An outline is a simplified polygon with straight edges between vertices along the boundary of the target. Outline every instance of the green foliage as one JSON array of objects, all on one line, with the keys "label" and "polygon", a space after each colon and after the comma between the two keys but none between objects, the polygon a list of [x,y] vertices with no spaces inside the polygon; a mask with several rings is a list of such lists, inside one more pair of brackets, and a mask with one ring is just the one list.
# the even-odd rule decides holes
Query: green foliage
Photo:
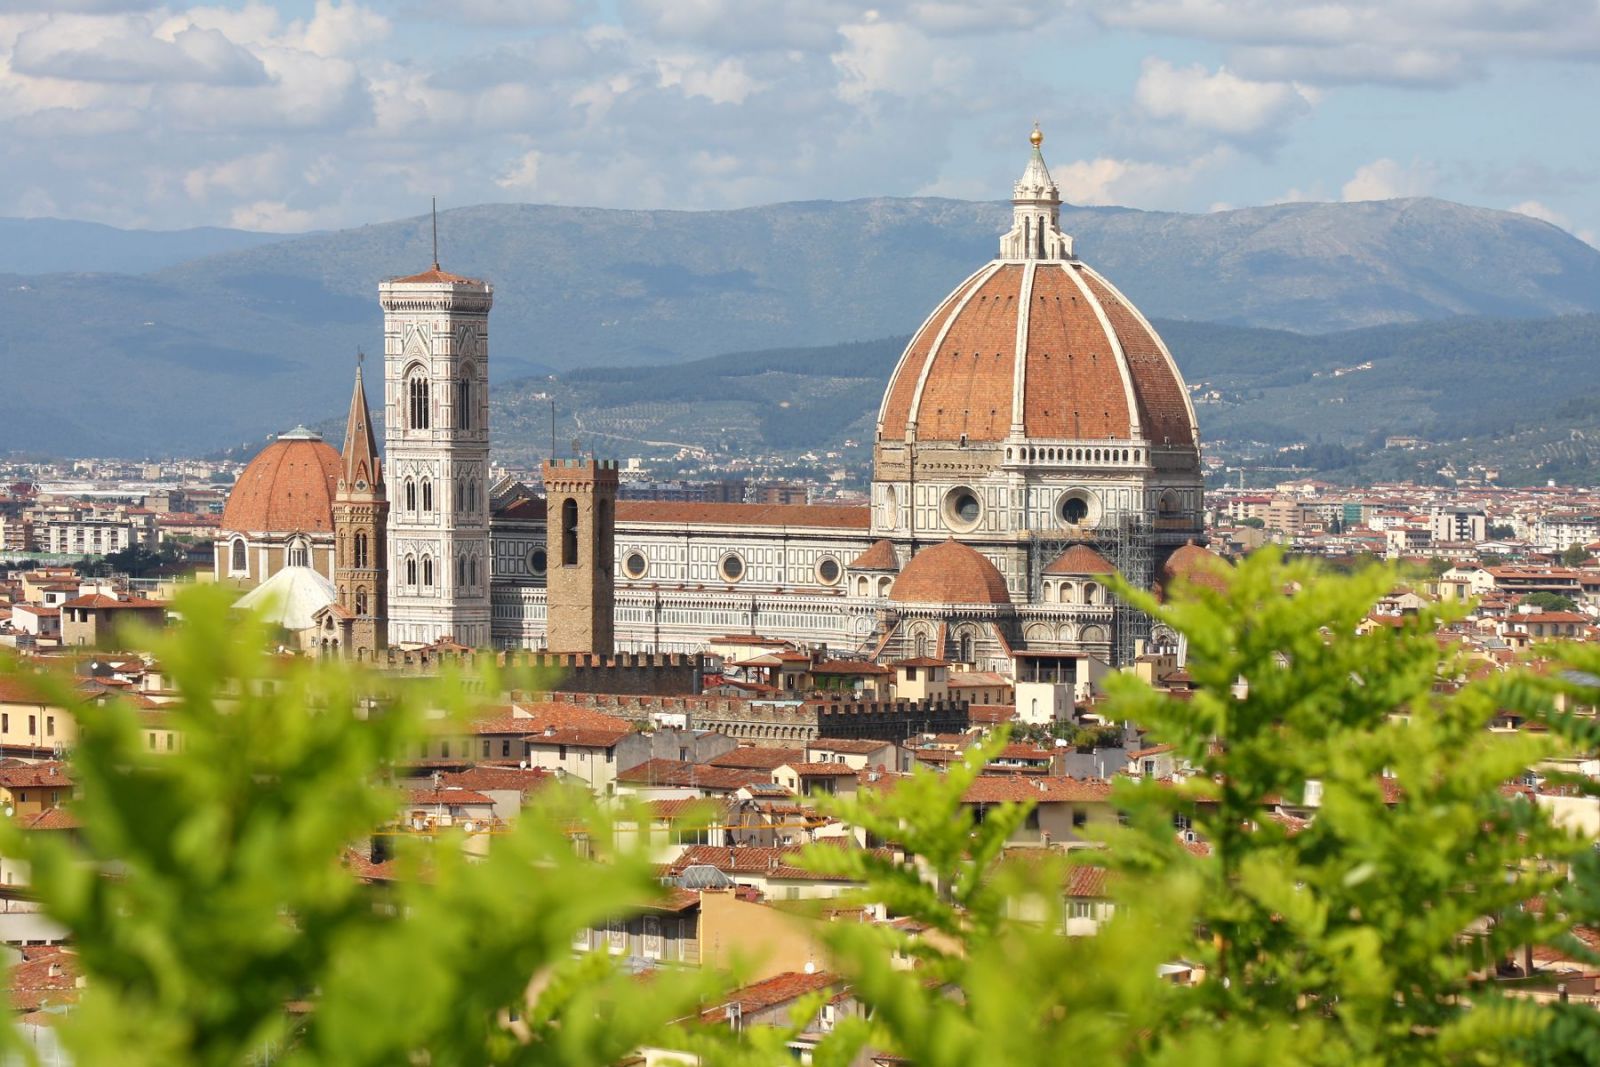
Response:
[{"label": "green foliage", "polygon": [[1590,553],[1580,544],[1575,542],[1564,549],[1560,556],[1561,562],[1567,566],[1574,567],[1582,565],[1590,558]]},{"label": "green foliage", "polygon": [[[236,1065],[269,1053],[289,1064],[452,1064],[600,1064],[613,1062],[693,1004],[705,983],[666,976],[645,990],[603,956],[572,960],[573,932],[637,908],[660,892],[645,856],[610,849],[608,823],[586,800],[558,788],[500,837],[484,862],[467,862],[460,837],[397,841],[400,877],[388,888],[363,885],[341,861],[402,809],[401,794],[380,782],[426,729],[428,715],[464,716],[497,681],[491,676],[388,680],[337,665],[269,655],[267,634],[253,618],[230,615],[226,591],[200,586],[177,603],[186,625],[147,640],[180,698],[168,714],[185,741],[177,754],[151,752],[137,709],[121,701],[78,705],[79,739],[72,766],[82,792],[74,806],[84,825],[78,836],[5,833],[0,846],[31,863],[33,887],[45,911],[70,929],[88,983],[79,1006],[60,1026],[65,1044],[80,1064]],[[580,857],[569,834],[581,826],[595,845],[597,860]],[[512,1010],[521,1016],[522,1040],[500,1022]],[[55,700],[70,701],[65,683],[55,682]],[[304,1018],[288,1009],[298,1001],[310,1006]]]},{"label": "green foliage", "polygon": [[1547,611],[1576,611],[1576,602],[1568,597],[1556,593],[1544,591],[1523,595],[1518,604],[1534,606]]}]

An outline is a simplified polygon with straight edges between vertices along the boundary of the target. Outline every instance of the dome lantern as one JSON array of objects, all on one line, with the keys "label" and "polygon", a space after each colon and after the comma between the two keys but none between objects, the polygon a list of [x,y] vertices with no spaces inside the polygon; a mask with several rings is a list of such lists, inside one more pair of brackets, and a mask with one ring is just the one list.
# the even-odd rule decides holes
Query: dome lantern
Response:
[{"label": "dome lantern", "polygon": [[1059,189],[1049,172],[1041,153],[1043,135],[1036,123],[1029,140],[1032,146],[1029,162],[1013,189],[1013,227],[1001,238],[999,258],[1003,260],[1060,260],[1073,258],[1073,238],[1061,232],[1059,216],[1061,200]]}]

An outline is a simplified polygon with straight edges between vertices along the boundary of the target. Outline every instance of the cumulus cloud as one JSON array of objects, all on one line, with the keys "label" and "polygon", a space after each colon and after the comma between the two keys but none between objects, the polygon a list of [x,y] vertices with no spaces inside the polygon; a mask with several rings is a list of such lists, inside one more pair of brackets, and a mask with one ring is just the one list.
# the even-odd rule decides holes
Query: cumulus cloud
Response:
[{"label": "cumulus cloud", "polygon": [[1572,0],[1466,0],[1460,3],[1391,3],[1386,0],[1318,0],[1306,3],[1277,0],[1129,0],[1125,3],[1087,8],[1105,25],[1233,45],[1228,62],[1242,73],[1265,77],[1292,75],[1301,80],[1332,84],[1361,81],[1413,84],[1450,84],[1483,74],[1486,60],[1504,57],[1600,58],[1600,5]]},{"label": "cumulus cloud", "polygon": [[1064,199],[1073,204],[1099,206],[1136,204],[1151,207],[1174,207],[1192,183],[1204,173],[1230,161],[1234,155],[1227,147],[1219,147],[1210,152],[1182,163],[1174,164],[1102,157],[1090,160],[1080,160],[1052,168],[1052,176],[1056,179]]},{"label": "cumulus cloud", "polygon": [[131,83],[193,83],[217,86],[261,84],[268,79],[261,60],[213,29],[187,28],[166,39],[155,36],[149,23],[139,18],[100,19],[52,19],[20,35],[11,54],[11,69],[26,75],[90,82]]},{"label": "cumulus cloud", "polygon": [[406,4],[402,9],[407,17],[431,21],[455,22],[494,28],[530,28],[560,26],[575,23],[594,8],[593,0],[426,0],[426,2]]},{"label": "cumulus cloud", "polygon": [[1145,113],[1158,119],[1171,120],[1229,138],[1248,140],[1279,133],[1283,127],[1309,111],[1315,93],[1289,81],[1255,81],[1238,76],[1225,67],[1213,72],[1198,64],[1179,68],[1165,60],[1153,57],[1145,60],[1134,93],[1135,102]]},{"label": "cumulus cloud", "polygon": [[1416,161],[1406,166],[1391,158],[1383,157],[1357,168],[1353,177],[1341,187],[1341,199],[1348,202],[1394,199],[1427,195],[1433,188],[1437,178],[1436,168],[1430,164]]}]

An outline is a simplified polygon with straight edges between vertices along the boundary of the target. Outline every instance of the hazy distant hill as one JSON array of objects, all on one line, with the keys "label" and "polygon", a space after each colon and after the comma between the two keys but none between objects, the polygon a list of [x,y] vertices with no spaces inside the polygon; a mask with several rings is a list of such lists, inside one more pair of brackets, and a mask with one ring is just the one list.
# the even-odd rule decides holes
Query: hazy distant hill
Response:
[{"label": "hazy distant hill", "polygon": [[[1203,440],[1237,455],[1251,443],[1323,445],[1312,458],[1325,469],[1413,475],[1447,461],[1493,463],[1517,481],[1545,477],[1594,478],[1600,471],[1600,315],[1529,321],[1469,319],[1365,329],[1320,335],[1170,321],[1156,323],[1189,381],[1205,399],[1196,406]],[[598,451],[619,455],[647,452],[646,442],[667,442],[748,452],[838,449],[847,438],[868,444],[885,382],[905,343],[901,338],[823,348],[740,353],[663,368],[595,368],[563,374],[559,381],[512,382],[496,391],[493,420],[501,439],[523,443],[531,456],[547,447],[549,406],[532,394],[555,391],[560,415],[559,440],[577,433]],[[1412,434],[1438,444],[1424,453],[1397,453],[1381,448],[1386,436]]]},{"label": "hazy distant hill", "polygon": [[[1003,204],[917,199],[796,203],[726,212],[641,212],[492,204],[446,212],[439,217],[445,266],[495,283],[491,368],[498,382],[567,368],[671,363],[733,351],[822,345],[908,333],[960,279],[991,257],[1010,210]],[[138,276],[24,273],[0,278],[0,375],[33,387],[0,397],[0,451],[20,448],[121,454],[205,449],[339,412],[343,405],[355,349],[381,350],[381,315],[374,292],[380,278],[427,265],[426,220],[414,219],[237,248]],[[1065,209],[1080,252],[1153,316],[1316,331],[1472,314],[1518,317],[1600,311],[1600,253],[1554,227],[1522,216],[1425,199],[1355,204],[1295,204],[1194,216],[1113,209]]]},{"label": "hazy distant hill", "polygon": [[255,247],[286,239],[285,235],[209,227],[172,231],[125,230],[96,223],[48,218],[29,219],[0,218],[0,273],[32,274],[73,272],[141,274],[210,255]]}]

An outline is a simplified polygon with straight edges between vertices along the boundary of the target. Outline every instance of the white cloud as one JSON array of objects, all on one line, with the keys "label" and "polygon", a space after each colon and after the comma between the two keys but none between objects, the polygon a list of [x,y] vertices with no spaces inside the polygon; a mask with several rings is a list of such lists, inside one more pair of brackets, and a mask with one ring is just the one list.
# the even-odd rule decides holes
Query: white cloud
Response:
[{"label": "white cloud", "polygon": [[1403,165],[1391,158],[1384,157],[1359,167],[1352,178],[1341,187],[1341,199],[1348,202],[1392,199],[1427,195],[1432,189],[1436,180],[1436,169],[1430,164],[1415,161],[1409,165]]},{"label": "white cloud", "polygon": [[297,233],[316,228],[318,224],[316,213],[307,210],[290,208],[282,201],[258,201],[236,207],[229,216],[228,225],[234,228],[267,232]]},{"label": "white cloud", "polygon": [[1102,157],[1090,160],[1080,160],[1052,168],[1052,175],[1059,185],[1064,200],[1074,204],[1093,206],[1119,205],[1158,208],[1175,206],[1195,180],[1205,172],[1230,161],[1235,155],[1227,147],[1218,147],[1210,152],[1182,163],[1172,164]]},{"label": "white cloud", "polygon": [[1507,210],[1546,222],[1572,234],[1593,247],[1600,247],[1600,241],[1595,230],[1575,227],[1569,217],[1537,200],[1529,199],[1513,205]]},{"label": "white cloud", "polygon": [[503,189],[529,194],[537,187],[538,182],[541,154],[536,150],[530,150],[517,159],[495,179],[495,184]]},{"label": "white cloud", "polygon": [[470,25],[500,28],[528,28],[562,26],[576,22],[594,7],[592,0],[424,0],[419,3],[406,5],[402,10],[406,16],[422,20],[465,23]]},{"label": "white cloud", "polygon": [[1224,67],[1213,73],[1199,64],[1178,68],[1163,59],[1152,57],[1145,60],[1133,94],[1136,104],[1147,114],[1157,119],[1170,120],[1232,138],[1247,139],[1278,132],[1282,127],[1310,110],[1315,93],[1291,82],[1261,82],[1240,77]]},{"label": "white cloud", "polygon": [[659,57],[655,63],[660,86],[679,88],[687,96],[699,96],[716,103],[740,104],[760,85],[748,74],[742,61],[734,58],[725,58],[709,66],[698,57],[683,55]]},{"label": "white cloud", "polygon": [[259,59],[214,29],[187,28],[166,39],[156,36],[150,23],[140,18],[79,18],[52,19],[19,35],[10,58],[10,67],[19,74],[76,81],[137,84],[160,83],[193,83],[211,85],[250,85],[264,83],[267,75]]},{"label": "white cloud", "polygon": [[901,23],[872,19],[841,27],[845,45],[830,57],[840,75],[838,94],[845,101],[861,104],[880,93],[905,97],[942,94],[949,95],[974,70],[970,52],[935,41],[915,27]]},{"label": "white cloud", "polygon": [[1471,0],[1394,3],[1389,0],[1130,0],[1114,5],[1083,5],[1099,21],[1113,27],[1233,45],[1229,64],[1244,74],[1328,83],[1364,81],[1410,84],[1449,84],[1483,74],[1487,60],[1508,57],[1600,58],[1600,5],[1584,0]]}]

